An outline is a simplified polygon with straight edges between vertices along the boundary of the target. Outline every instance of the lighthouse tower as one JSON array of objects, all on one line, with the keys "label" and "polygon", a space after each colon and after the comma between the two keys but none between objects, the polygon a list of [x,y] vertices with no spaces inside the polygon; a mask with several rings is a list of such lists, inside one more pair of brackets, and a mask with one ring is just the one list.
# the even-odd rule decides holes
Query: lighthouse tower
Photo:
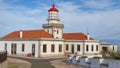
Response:
[{"label": "lighthouse tower", "polygon": [[48,32],[53,35],[53,38],[62,38],[63,31],[64,25],[59,23],[59,19],[58,14],[59,10],[56,8],[54,4],[52,6],[48,11],[49,15],[48,13],[48,20],[47,18],[48,23],[47,24],[43,24],[43,26],[42,26],[44,30]]}]

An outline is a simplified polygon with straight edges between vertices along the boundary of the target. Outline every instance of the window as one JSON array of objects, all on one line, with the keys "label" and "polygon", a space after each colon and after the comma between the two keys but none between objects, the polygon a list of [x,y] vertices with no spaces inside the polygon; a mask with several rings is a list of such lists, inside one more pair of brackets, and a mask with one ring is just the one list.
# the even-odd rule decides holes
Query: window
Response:
[{"label": "window", "polygon": [[98,51],[98,45],[96,45],[96,51]]},{"label": "window", "polygon": [[59,30],[57,30],[57,34],[59,34]]},{"label": "window", "polygon": [[59,52],[62,52],[62,44],[60,44],[59,47]]},{"label": "window", "polygon": [[43,44],[43,52],[47,52],[47,45],[45,44]]},{"label": "window", "polygon": [[4,48],[6,52],[7,50],[7,43],[5,43],[5,47]]},{"label": "window", "polygon": [[77,51],[80,51],[80,45],[77,45]]},{"label": "window", "polygon": [[66,50],[69,50],[69,46],[70,45],[66,44]]},{"label": "window", "polygon": [[115,50],[114,46],[113,45],[113,50]]},{"label": "window", "polygon": [[55,52],[55,45],[53,43],[51,46],[51,52]]},{"label": "window", "polygon": [[34,57],[35,53],[35,44],[32,44],[32,54]]},{"label": "window", "polygon": [[22,44],[22,52],[24,52],[25,48],[25,44]]},{"label": "window", "polygon": [[90,46],[86,45],[86,51],[89,51],[89,47]]},{"label": "window", "polygon": [[91,49],[92,52],[94,48],[94,47],[92,44]]}]

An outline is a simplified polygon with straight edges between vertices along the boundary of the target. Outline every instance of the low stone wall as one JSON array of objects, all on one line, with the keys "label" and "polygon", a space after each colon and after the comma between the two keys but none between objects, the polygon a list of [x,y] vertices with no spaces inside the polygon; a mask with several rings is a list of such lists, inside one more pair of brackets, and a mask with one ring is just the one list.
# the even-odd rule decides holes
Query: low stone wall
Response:
[{"label": "low stone wall", "polygon": [[[67,60],[69,63],[74,64],[85,66],[87,67],[85,68],[120,68],[120,60],[107,59],[97,58],[81,58],[81,57],[78,59],[77,60],[75,56],[71,56],[73,57],[68,57]],[[77,58],[78,58],[78,57],[77,56]]]},{"label": "low stone wall", "polygon": [[6,51],[2,51],[1,53],[0,51],[0,68],[7,68],[7,52]]}]

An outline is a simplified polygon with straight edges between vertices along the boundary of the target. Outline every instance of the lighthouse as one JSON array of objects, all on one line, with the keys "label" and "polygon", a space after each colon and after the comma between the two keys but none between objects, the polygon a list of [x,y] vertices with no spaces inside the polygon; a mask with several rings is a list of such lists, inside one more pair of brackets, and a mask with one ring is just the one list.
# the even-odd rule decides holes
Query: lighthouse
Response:
[{"label": "lighthouse", "polygon": [[55,6],[53,3],[52,7],[48,10],[48,20],[47,18],[48,23],[47,24],[43,24],[43,26],[42,26],[44,30],[50,33],[51,35],[52,33],[53,38],[62,38],[63,31],[64,25],[59,23],[60,19],[59,21],[59,13],[58,15],[59,11]]}]

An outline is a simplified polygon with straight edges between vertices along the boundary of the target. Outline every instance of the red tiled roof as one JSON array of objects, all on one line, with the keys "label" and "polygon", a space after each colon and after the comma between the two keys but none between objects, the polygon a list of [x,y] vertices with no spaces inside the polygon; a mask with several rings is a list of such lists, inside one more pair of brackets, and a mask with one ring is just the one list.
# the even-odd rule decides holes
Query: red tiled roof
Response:
[{"label": "red tiled roof", "polygon": [[[24,31],[23,29],[23,37],[21,38],[52,38],[52,35],[49,33],[43,30],[26,30]],[[13,32],[3,37],[4,38],[20,38],[20,31],[17,31]]]},{"label": "red tiled roof", "polygon": [[[53,38],[51,34],[43,30],[23,30],[23,32],[22,30],[23,34],[22,38]],[[63,36],[64,39],[67,40],[87,40],[87,36],[85,34],[81,33],[64,33]],[[20,38],[20,31],[15,31],[3,37],[4,38]],[[90,38],[90,40],[95,40],[92,38]]]},{"label": "red tiled roof", "polygon": [[[67,40],[87,40],[87,35],[86,35],[82,33],[64,33],[63,36],[64,39]],[[95,40],[92,38],[90,38],[90,40]]]}]

